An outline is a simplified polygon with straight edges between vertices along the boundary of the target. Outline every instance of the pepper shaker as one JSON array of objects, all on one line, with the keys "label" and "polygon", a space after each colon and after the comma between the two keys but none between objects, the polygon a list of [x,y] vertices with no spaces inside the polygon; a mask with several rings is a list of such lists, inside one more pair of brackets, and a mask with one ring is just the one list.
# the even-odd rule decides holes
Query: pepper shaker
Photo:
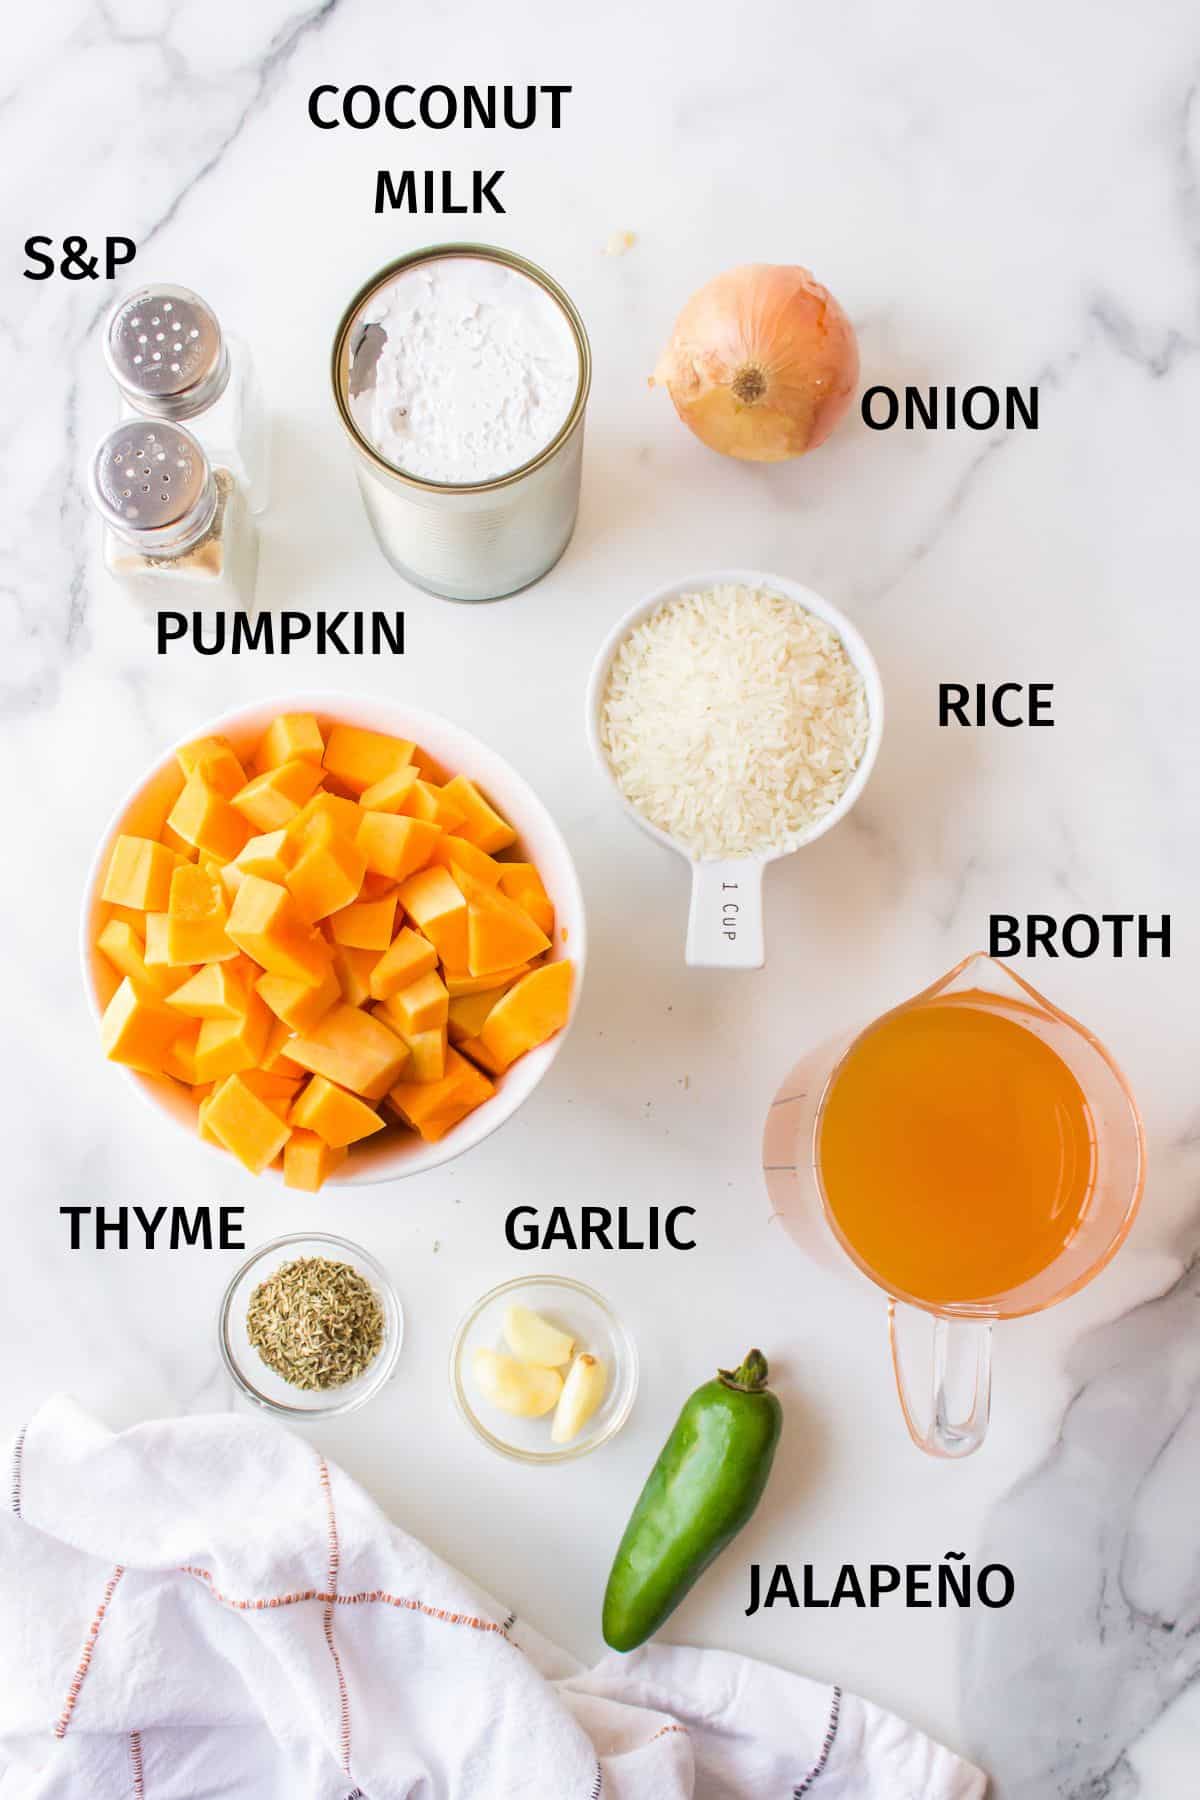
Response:
[{"label": "pepper shaker", "polygon": [[181,426],[138,418],[110,429],[97,448],[90,469],[91,496],[104,524],[104,560],[109,573],[139,599],[153,606],[190,606],[204,610],[252,610],[258,551],[257,530],[240,487],[228,468],[213,468],[197,438]]},{"label": "pepper shaker", "polygon": [[242,486],[252,511],[260,513],[268,502],[268,422],[249,349],[240,339],[224,333],[214,312],[200,296],[185,287],[158,284],[144,287],[118,302],[109,316],[104,343],[105,360],[121,394],[121,418],[141,417],[186,424],[203,446],[214,466],[228,468]]}]

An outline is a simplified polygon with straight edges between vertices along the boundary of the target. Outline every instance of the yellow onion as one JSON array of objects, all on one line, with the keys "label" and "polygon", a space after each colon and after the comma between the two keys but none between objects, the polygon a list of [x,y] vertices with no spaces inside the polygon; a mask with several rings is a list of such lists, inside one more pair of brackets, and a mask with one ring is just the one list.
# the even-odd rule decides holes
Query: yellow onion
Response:
[{"label": "yellow onion", "polygon": [[680,418],[708,446],[724,454],[753,461],[779,461],[804,454],[824,441],[846,411],[857,383],[859,364],[854,330],[837,300],[802,267],[750,263],[725,272],[698,290],[684,306],[650,384],[666,386]]}]

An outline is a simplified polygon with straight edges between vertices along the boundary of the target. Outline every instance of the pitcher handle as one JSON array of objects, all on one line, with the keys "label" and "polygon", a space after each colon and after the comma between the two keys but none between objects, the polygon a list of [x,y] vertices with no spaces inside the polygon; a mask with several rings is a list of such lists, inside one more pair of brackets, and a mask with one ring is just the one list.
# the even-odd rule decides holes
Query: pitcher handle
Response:
[{"label": "pitcher handle", "polygon": [[685,956],[688,966],[747,969],[763,967],[764,951],[761,892],[764,865],[754,857],[694,862]]},{"label": "pitcher handle", "polygon": [[[992,1320],[955,1318],[939,1315],[933,1317],[932,1390],[928,1425],[922,1428],[912,1406],[898,1338],[895,1298],[889,1298],[889,1338],[898,1394],[905,1421],[914,1443],[928,1454],[949,1460],[968,1456],[980,1447],[986,1434],[990,1413]],[[950,1394],[970,1389],[969,1404],[952,1409]]]}]

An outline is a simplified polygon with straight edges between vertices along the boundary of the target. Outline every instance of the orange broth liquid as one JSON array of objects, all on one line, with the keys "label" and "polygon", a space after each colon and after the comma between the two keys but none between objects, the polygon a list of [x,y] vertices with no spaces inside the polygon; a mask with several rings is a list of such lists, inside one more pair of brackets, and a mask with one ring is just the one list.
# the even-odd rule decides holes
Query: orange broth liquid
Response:
[{"label": "orange broth liquid", "polygon": [[1022,1007],[989,994],[969,991],[911,1004],[881,1018],[854,1044],[832,1079],[819,1127],[817,1158],[827,1204],[845,1240],[886,1291],[932,1305],[987,1301],[1023,1284],[1053,1263],[1075,1234],[1093,1193],[1096,1131],[1082,1087],[1064,1061],[1021,1020]]}]

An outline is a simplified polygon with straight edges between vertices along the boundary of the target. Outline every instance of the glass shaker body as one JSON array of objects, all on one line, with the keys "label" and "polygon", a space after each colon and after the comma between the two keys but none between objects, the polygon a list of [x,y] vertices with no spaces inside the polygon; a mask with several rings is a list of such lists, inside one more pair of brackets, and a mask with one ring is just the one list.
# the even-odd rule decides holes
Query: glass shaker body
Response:
[{"label": "glass shaker body", "polygon": [[269,424],[250,348],[241,338],[223,332],[215,315],[200,296],[185,288],[156,283],[122,299],[110,315],[105,338],[105,356],[120,393],[120,419],[159,419],[185,425],[203,446],[213,467],[227,467],[235,476],[253,513],[264,511],[269,497]]},{"label": "glass shaker body", "polygon": [[109,574],[146,608],[181,608],[209,613],[253,612],[259,536],[236,476],[225,467],[212,469],[199,442],[182,428],[138,418],[112,430],[99,445],[92,467],[92,497],[104,522],[103,559]]}]

